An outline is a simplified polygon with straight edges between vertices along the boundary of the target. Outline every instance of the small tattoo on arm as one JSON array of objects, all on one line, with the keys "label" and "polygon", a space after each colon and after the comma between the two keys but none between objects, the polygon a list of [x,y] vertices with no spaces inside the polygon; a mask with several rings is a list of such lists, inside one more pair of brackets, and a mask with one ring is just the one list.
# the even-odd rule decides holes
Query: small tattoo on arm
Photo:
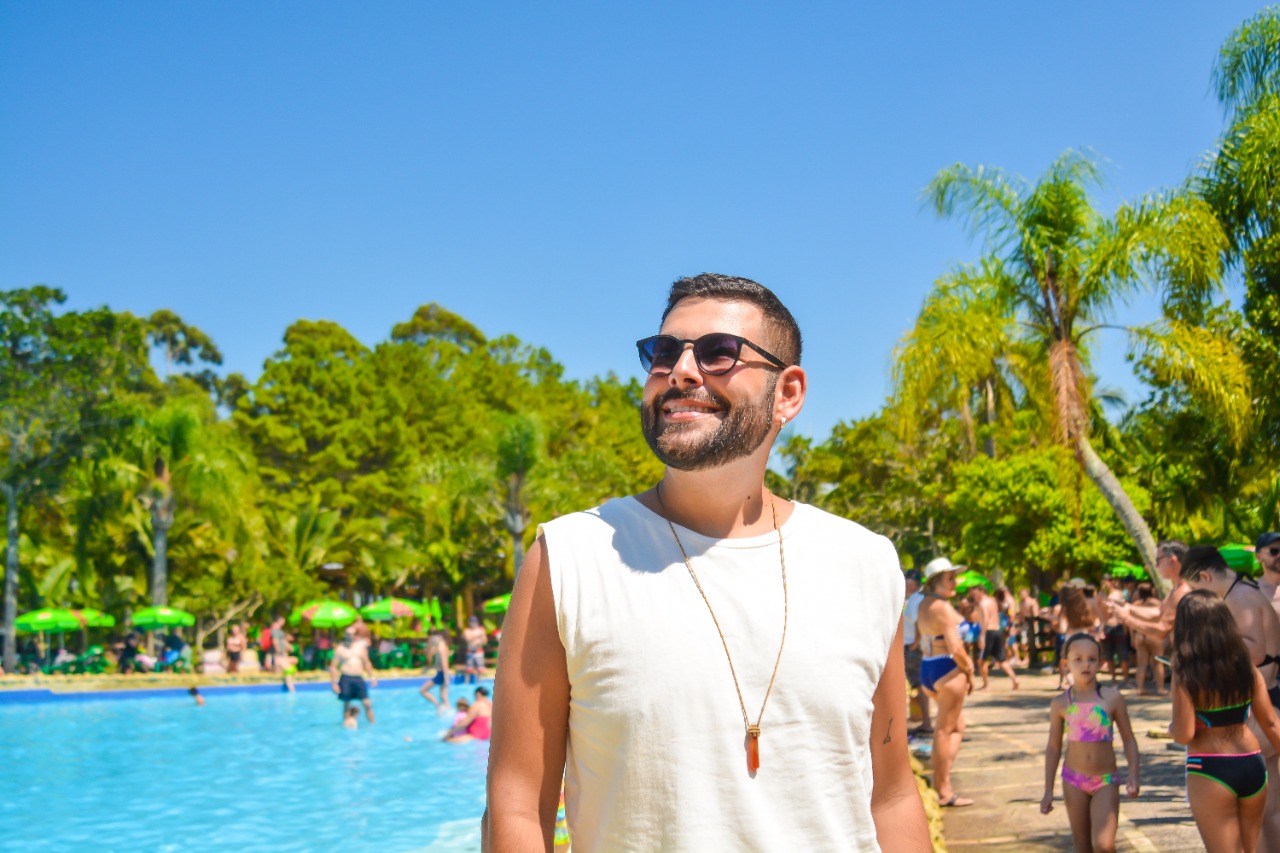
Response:
[{"label": "small tattoo on arm", "polygon": [[885,744],[890,743],[891,739],[891,732],[892,728],[893,718],[891,718],[889,722],[883,742]]}]

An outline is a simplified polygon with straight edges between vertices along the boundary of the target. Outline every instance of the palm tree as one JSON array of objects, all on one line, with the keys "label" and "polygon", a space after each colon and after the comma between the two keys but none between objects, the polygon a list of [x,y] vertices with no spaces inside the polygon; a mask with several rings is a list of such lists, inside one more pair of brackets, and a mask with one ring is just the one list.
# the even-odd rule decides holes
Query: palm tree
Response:
[{"label": "palm tree", "polygon": [[189,503],[198,503],[214,510],[235,500],[234,469],[237,460],[218,444],[214,429],[193,403],[176,399],[146,416],[133,432],[133,453],[142,463],[128,466],[141,483],[135,498],[149,515],[152,551],[152,568],[150,581],[151,603],[158,607],[168,604],[168,561],[170,533],[183,491]]},{"label": "palm tree", "polygon": [[518,576],[524,557],[524,535],[531,517],[525,497],[524,490],[530,471],[539,463],[542,439],[537,422],[530,415],[511,416],[498,437],[497,460],[497,474],[505,483],[506,496],[503,507],[503,522],[511,538],[514,572]]},{"label": "palm tree", "polygon": [[1015,324],[1001,303],[999,290],[991,284],[996,271],[983,267],[959,269],[937,281],[913,327],[895,349],[893,361],[894,398],[891,402],[893,421],[903,441],[913,443],[919,431],[922,412],[954,412],[959,417],[966,439],[968,459],[977,453],[977,437],[973,409],[975,401],[982,411],[986,432],[983,451],[990,459],[995,457],[994,437],[990,430],[1000,416],[1000,402],[1012,403],[1018,387],[1025,385],[1026,359],[1020,356]]},{"label": "palm tree", "polygon": [[[1154,287],[1164,299],[1164,318],[1157,324],[1127,328],[1132,348],[1157,375],[1184,385],[1189,393],[1220,414],[1234,440],[1242,441],[1248,430],[1249,387],[1238,351],[1227,341],[1197,323],[1219,286],[1225,238],[1207,203],[1183,192],[1151,197],[1121,209],[1109,220],[1098,213],[1089,200],[1089,189],[1099,184],[1099,171],[1090,157],[1068,150],[1033,184],[991,168],[956,165],[942,170],[927,187],[925,197],[941,216],[960,216],[986,243],[982,266],[965,274],[967,288],[981,295],[984,318],[994,305],[1007,326],[986,319],[980,324],[993,330],[958,355],[957,384],[979,377],[976,365],[1003,363],[1020,376],[1031,398],[1042,396],[1055,438],[1065,445],[1117,514],[1149,570],[1155,567],[1155,543],[1145,520],[1090,440],[1091,418],[1096,409],[1088,341],[1098,329],[1119,328],[1106,323],[1113,305],[1145,287]],[[945,299],[951,278],[931,298]]]},{"label": "palm tree", "polygon": [[[1217,149],[1208,162],[1199,189],[1218,214],[1230,241],[1229,257],[1244,273],[1246,288],[1244,313],[1249,325],[1244,341],[1256,388],[1274,388],[1280,381],[1280,7],[1269,7],[1244,23],[1223,43],[1214,72],[1214,84],[1228,117],[1228,128]],[[1272,447],[1280,438],[1280,407],[1273,398],[1259,400],[1266,444]]]}]

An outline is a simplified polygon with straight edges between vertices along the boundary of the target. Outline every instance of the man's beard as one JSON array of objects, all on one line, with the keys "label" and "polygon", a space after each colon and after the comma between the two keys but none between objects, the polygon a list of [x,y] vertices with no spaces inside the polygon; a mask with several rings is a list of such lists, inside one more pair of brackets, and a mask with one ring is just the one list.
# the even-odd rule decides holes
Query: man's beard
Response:
[{"label": "man's beard", "polygon": [[[716,468],[750,455],[767,439],[772,426],[772,402],[777,380],[772,380],[760,398],[732,405],[726,399],[703,388],[693,393],[673,389],[656,397],[649,406],[641,405],[642,430],[647,443],[660,461],[669,468],[686,471],[698,471]],[[714,404],[729,414],[709,434],[699,422],[660,425],[664,405],[681,400],[688,400]]]}]

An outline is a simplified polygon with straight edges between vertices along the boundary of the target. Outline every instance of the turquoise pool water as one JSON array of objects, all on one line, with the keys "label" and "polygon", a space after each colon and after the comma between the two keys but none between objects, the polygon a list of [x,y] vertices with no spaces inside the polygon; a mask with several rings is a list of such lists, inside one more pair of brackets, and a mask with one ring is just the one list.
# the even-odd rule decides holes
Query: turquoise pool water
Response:
[{"label": "turquoise pool water", "polygon": [[[438,716],[414,688],[372,690],[377,724],[352,731],[340,726],[340,704],[330,692],[217,695],[208,691],[204,708],[184,697],[0,706],[0,849],[161,851],[195,849],[280,850],[477,851],[489,743],[446,744],[439,741],[453,717]],[[450,700],[473,694],[473,687],[450,686]]]}]

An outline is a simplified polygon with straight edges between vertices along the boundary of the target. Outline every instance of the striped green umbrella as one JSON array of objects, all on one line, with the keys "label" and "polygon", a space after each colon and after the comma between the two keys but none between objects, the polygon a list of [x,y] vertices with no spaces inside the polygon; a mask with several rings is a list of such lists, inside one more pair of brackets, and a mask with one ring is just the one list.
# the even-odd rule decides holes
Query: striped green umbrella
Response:
[{"label": "striped green umbrella", "polygon": [[73,611],[63,608],[44,608],[23,614],[15,619],[15,627],[17,631],[24,633],[77,631],[86,625]]},{"label": "striped green umbrella", "polygon": [[145,631],[166,627],[189,627],[195,625],[195,616],[188,612],[175,608],[161,606],[144,608],[133,613],[131,619],[133,627]]},{"label": "striped green umbrella", "polygon": [[316,600],[303,605],[295,610],[289,618],[289,622],[295,625],[305,620],[311,627],[320,628],[344,627],[356,621],[358,614],[354,608],[342,602],[327,600]]},{"label": "striped green umbrella", "polygon": [[412,618],[424,616],[429,612],[429,607],[412,601],[393,597],[389,597],[361,608],[359,612],[364,618],[375,621],[390,621],[397,618]]}]

